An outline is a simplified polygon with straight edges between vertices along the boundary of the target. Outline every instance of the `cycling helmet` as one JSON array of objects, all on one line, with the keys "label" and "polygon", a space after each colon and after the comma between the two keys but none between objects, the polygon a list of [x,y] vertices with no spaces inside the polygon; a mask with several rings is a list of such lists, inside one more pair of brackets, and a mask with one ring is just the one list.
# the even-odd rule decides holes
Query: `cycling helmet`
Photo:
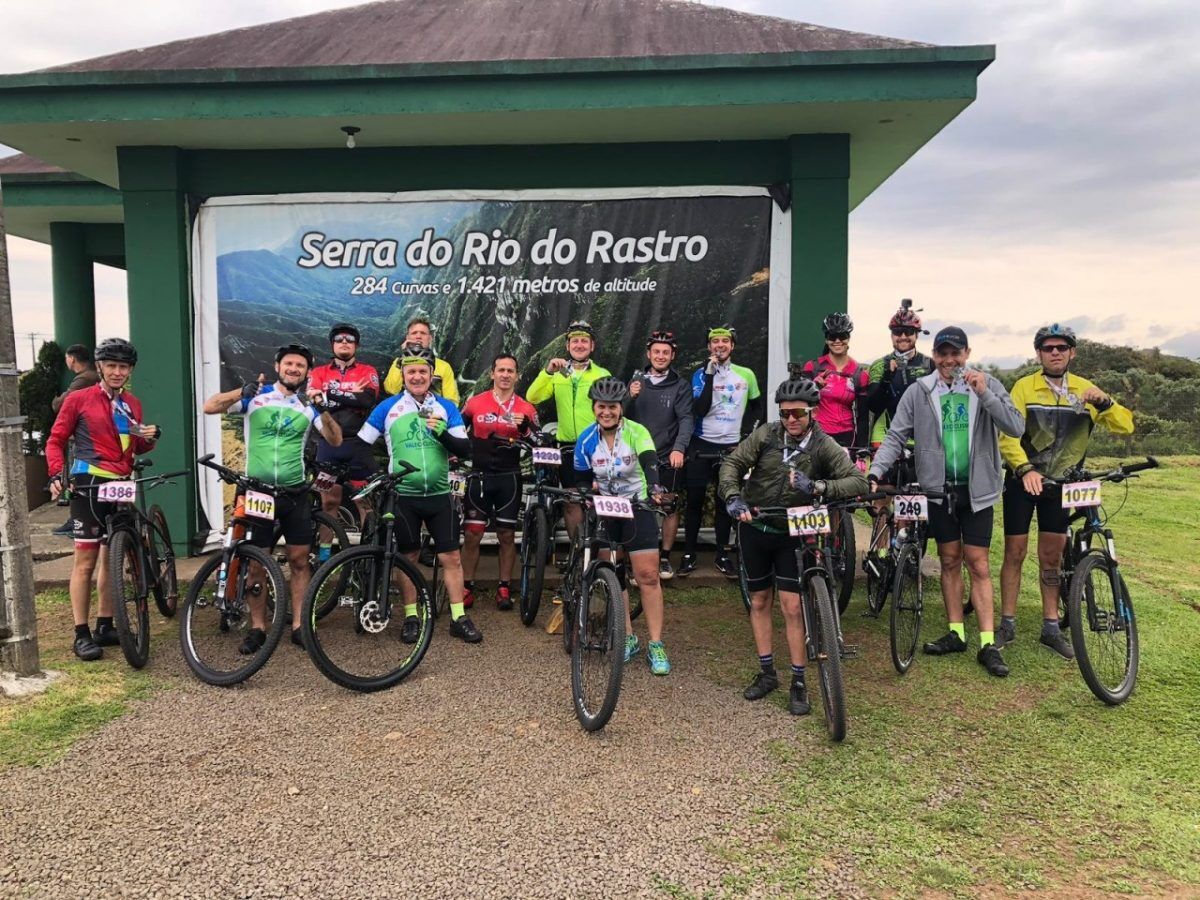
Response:
[{"label": "cycling helmet", "polygon": [[581,335],[586,336],[595,342],[595,333],[593,327],[585,320],[578,320],[570,323],[565,334],[567,339],[573,336],[577,336]]},{"label": "cycling helmet", "polygon": [[436,358],[433,350],[415,342],[403,344],[400,350],[400,361],[402,369],[405,365],[423,363],[434,369]]},{"label": "cycling helmet", "polygon": [[737,339],[736,329],[731,324],[721,324],[723,325],[714,326],[709,329],[707,336],[707,341],[717,337],[729,337],[735,344]]},{"label": "cycling helmet", "polygon": [[912,328],[923,334],[928,334],[927,330],[922,329],[922,323],[920,318],[912,308],[912,299],[902,299],[900,309],[893,315],[888,324],[889,329]]},{"label": "cycling helmet", "polygon": [[342,334],[350,334],[354,336],[356,343],[361,343],[361,336],[357,327],[348,323],[339,323],[332,326],[329,331],[328,339],[331,344],[335,335]]},{"label": "cycling helmet", "polygon": [[775,393],[775,400],[777,404],[788,401],[796,401],[808,403],[811,407],[818,403],[820,394],[819,387],[809,378],[790,378],[780,384]]},{"label": "cycling helmet", "polygon": [[850,317],[845,313],[839,312],[835,312],[826,316],[822,323],[822,330],[827,339],[830,335],[839,334],[849,335],[853,330],[853,323]]},{"label": "cycling helmet", "polygon": [[275,357],[275,363],[280,363],[283,357],[290,354],[301,355],[306,359],[307,365],[311,368],[314,362],[313,356],[308,347],[302,344],[294,343],[278,347]]},{"label": "cycling helmet", "polygon": [[1061,338],[1072,348],[1077,347],[1077,338],[1075,332],[1070,327],[1057,323],[1039,328],[1034,337],[1034,344],[1035,350],[1040,350],[1047,339],[1053,337]]},{"label": "cycling helmet", "polygon": [[119,338],[109,338],[100,342],[94,353],[95,362],[108,361],[127,363],[131,365],[136,365],[138,358],[138,354],[135,348],[129,341]]},{"label": "cycling helmet", "polygon": [[628,390],[624,382],[617,377],[607,376],[598,379],[590,386],[588,395],[590,400],[602,402],[622,402],[628,398]]},{"label": "cycling helmet", "polygon": [[656,330],[651,333],[646,343],[646,347],[648,350],[652,344],[659,343],[664,343],[669,345],[673,350],[677,350],[676,338],[674,332],[660,330]]}]

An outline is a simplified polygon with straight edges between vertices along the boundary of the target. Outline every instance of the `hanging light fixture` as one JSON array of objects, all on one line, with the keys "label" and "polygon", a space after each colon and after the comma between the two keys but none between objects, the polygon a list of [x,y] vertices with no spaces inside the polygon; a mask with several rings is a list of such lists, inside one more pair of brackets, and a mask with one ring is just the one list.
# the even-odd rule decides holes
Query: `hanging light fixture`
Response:
[{"label": "hanging light fixture", "polygon": [[361,128],[354,126],[348,125],[346,126],[342,126],[340,130],[347,135],[346,144],[347,149],[354,149],[356,146],[356,142],[355,135],[361,132]]}]

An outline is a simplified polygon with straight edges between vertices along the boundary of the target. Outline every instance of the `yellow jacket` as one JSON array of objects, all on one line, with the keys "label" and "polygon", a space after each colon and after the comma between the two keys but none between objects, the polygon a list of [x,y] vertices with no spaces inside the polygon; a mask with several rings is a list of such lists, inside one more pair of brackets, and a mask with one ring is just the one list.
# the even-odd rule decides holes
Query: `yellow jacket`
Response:
[{"label": "yellow jacket", "polygon": [[1070,373],[1066,376],[1068,398],[1059,397],[1052,389],[1042,373],[1037,372],[1018,379],[1011,392],[1012,401],[1026,421],[1025,432],[1020,439],[1000,434],[1000,450],[1007,467],[1014,472],[1029,464],[1044,476],[1058,479],[1069,469],[1082,463],[1086,455],[1091,433],[1096,423],[1101,423],[1112,433],[1121,435],[1134,433],[1132,413],[1114,400],[1103,412],[1090,403],[1078,402],[1086,390],[1094,385],[1086,379]]},{"label": "yellow jacket", "polygon": [[[435,361],[433,391],[457,405],[460,401],[460,396],[458,391],[454,372],[448,361],[439,357]],[[392,395],[400,393],[403,389],[403,378],[399,360],[395,359],[388,371],[383,383],[383,389],[387,394]]]}]

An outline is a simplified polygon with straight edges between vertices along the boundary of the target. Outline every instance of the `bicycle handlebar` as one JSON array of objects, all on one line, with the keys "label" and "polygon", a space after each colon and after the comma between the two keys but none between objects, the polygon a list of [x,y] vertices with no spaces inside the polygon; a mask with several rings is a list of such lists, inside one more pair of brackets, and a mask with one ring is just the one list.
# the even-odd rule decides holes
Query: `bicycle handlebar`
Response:
[{"label": "bicycle handlebar", "polygon": [[1081,468],[1068,471],[1063,479],[1053,479],[1043,476],[1043,483],[1052,486],[1060,486],[1073,480],[1090,481],[1110,481],[1119,482],[1139,472],[1161,467],[1156,458],[1148,455],[1144,462],[1134,463],[1127,465],[1122,464],[1107,472],[1099,473]]}]

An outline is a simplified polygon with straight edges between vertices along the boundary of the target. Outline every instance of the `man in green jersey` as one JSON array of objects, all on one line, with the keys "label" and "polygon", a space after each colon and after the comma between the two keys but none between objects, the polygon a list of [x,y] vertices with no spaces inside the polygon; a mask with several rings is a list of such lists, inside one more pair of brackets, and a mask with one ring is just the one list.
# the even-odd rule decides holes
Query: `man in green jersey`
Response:
[{"label": "man in green jersey", "polygon": [[[449,456],[468,457],[471,445],[457,404],[432,392],[435,357],[431,350],[415,342],[401,348],[400,366],[405,390],[377,405],[358,432],[358,438],[371,445],[383,435],[386,445],[390,472],[396,472],[401,461],[416,468],[397,482],[395,489],[400,496],[395,527],[397,550],[417,562],[423,525],[430,531],[450,601],[452,635],[472,644],[482,640],[482,635],[464,611],[464,577],[461,563],[459,524],[453,510],[449,477]],[[415,590],[407,579],[402,580],[406,612],[401,640],[414,644],[420,632]]]},{"label": "man in green jersey", "polygon": [[[302,600],[310,580],[309,555],[314,529],[304,451],[311,427],[315,427],[332,447],[340,446],[343,434],[337,422],[324,407],[323,392],[302,393],[314,360],[308,348],[295,343],[279,347],[275,359],[276,383],[268,389],[254,382],[229,391],[216,393],[205,401],[204,412],[211,415],[235,414],[243,416],[247,475],[276,487],[274,522],[249,528],[248,537],[254,544],[270,551],[276,541],[276,522],[282,527],[290,573],[293,643],[302,646],[299,627]],[[266,612],[263,600],[251,600],[251,627],[239,651],[251,656],[266,642]]]}]

